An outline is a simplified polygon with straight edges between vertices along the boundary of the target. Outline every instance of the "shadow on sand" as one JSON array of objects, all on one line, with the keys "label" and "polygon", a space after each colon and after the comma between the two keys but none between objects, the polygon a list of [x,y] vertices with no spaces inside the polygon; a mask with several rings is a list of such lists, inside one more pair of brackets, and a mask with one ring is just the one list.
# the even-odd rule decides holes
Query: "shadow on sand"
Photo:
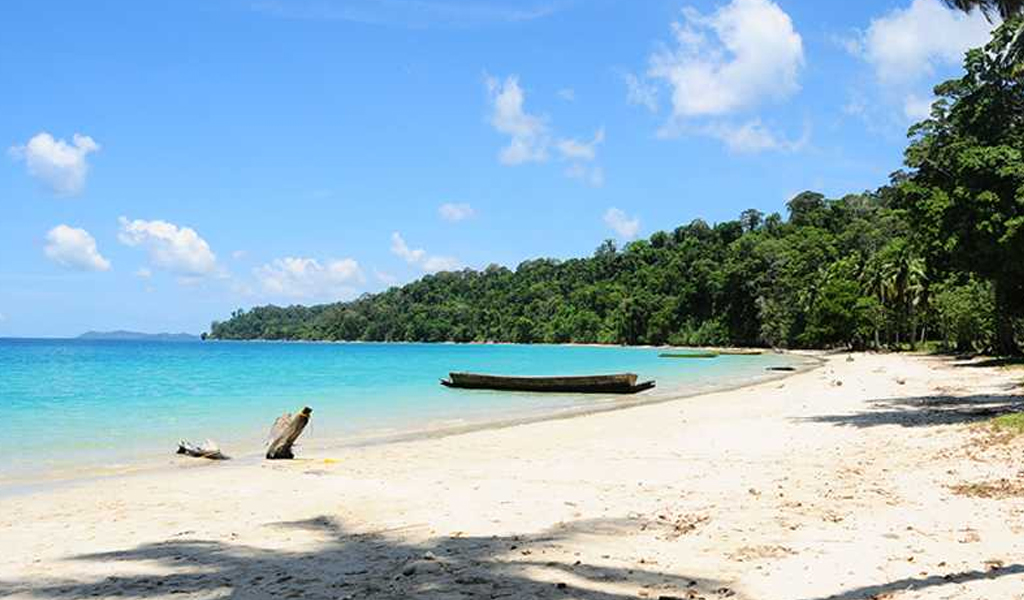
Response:
[{"label": "shadow on sand", "polygon": [[[1008,413],[1024,410],[1024,389],[1018,382],[1002,385],[995,393],[967,395],[959,395],[944,393],[926,396],[878,399],[869,401],[871,409],[851,414],[825,415],[804,419],[810,422],[832,423],[839,426],[866,427],[897,425],[904,427],[920,427],[974,422]],[[1024,359],[1011,358],[978,360],[965,357],[949,358],[950,362],[957,368],[988,368],[1020,364],[1024,364]]]},{"label": "shadow on sand", "polygon": [[872,400],[870,410],[849,414],[825,415],[807,418],[806,421],[862,428],[889,425],[898,425],[904,427],[921,427],[975,422],[1008,413],[1024,410],[1024,396],[1009,391],[1003,394],[987,394],[960,396],[948,395],[925,396]]},{"label": "shadow on sand", "polygon": [[604,520],[575,522],[537,536],[483,537],[445,537],[424,545],[412,545],[394,540],[396,531],[367,534],[349,532],[332,518],[320,518],[267,525],[281,534],[309,532],[321,540],[315,551],[293,552],[212,541],[184,539],[140,546],[130,550],[77,556],[69,560],[120,563],[124,573],[89,582],[66,580],[0,582],[0,598],[14,593],[32,597],[95,597],[147,598],[164,596],[243,599],[260,598],[576,598],[590,600],[623,600],[636,597],[643,588],[651,598],[742,598],[720,581],[625,567],[545,560],[543,551],[578,533],[619,536],[627,525],[635,529],[635,521]]},{"label": "shadow on sand", "polygon": [[[469,598],[547,598],[597,600],[623,600],[642,597],[666,600],[749,599],[722,581],[634,568],[544,560],[544,551],[577,534],[620,536],[631,520],[580,521],[537,536],[482,537],[446,537],[421,546],[394,541],[399,530],[376,533],[350,533],[335,520],[322,516],[309,520],[269,524],[276,534],[311,533],[321,540],[316,550],[301,552],[268,549],[215,541],[185,539],[145,545],[129,550],[76,556],[68,560],[113,563],[104,568],[110,572],[118,562],[122,573],[91,581],[56,579],[0,582],[0,596],[16,595],[41,598],[72,597],[255,599],[286,598],[332,599]],[[801,600],[848,600],[876,598],[891,592],[965,583],[1024,573],[1024,565],[1016,564],[993,569],[906,579],[845,590],[833,595]]]}]

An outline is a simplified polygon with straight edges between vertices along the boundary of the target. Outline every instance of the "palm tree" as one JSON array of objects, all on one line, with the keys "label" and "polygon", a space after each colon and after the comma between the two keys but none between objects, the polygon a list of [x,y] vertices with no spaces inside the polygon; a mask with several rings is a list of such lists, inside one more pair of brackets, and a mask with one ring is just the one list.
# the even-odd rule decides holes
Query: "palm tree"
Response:
[{"label": "palm tree", "polygon": [[896,313],[895,344],[899,348],[901,330],[907,329],[911,332],[909,341],[913,343],[916,330],[916,312],[924,294],[926,280],[925,261],[921,258],[914,255],[909,245],[904,243],[892,245],[892,254],[889,260],[882,265],[882,277]]},{"label": "palm tree", "polygon": [[981,10],[990,20],[994,14],[998,14],[1003,20],[1019,15],[1024,14],[1024,0],[944,0],[945,4],[951,7],[965,12],[969,12],[975,9]]}]

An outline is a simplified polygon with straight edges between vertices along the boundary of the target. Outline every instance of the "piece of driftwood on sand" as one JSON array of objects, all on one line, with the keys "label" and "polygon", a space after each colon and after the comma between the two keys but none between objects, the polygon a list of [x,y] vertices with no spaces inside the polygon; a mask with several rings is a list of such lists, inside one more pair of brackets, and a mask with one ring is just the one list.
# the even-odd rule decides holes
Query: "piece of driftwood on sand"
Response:
[{"label": "piece of driftwood on sand", "polygon": [[176,454],[183,454],[191,457],[215,460],[226,460],[230,458],[222,452],[216,443],[211,440],[207,440],[201,444],[193,444],[185,440],[181,440]]},{"label": "piece of driftwood on sand", "polygon": [[307,406],[298,413],[294,415],[287,413],[278,418],[272,427],[266,457],[268,459],[290,459],[294,458],[292,447],[308,423],[312,412],[311,408]]},{"label": "piece of driftwood on sand", "polygon": [[640,392],[655,387],[655,381],[637,382],[637,375],[633,373],[626,373],[605,375],[534,377],[491,375],[470,373],[452,372],[447,380],[441,380],[442,385],[452,388],[482,389],[509,391],[578,393],[606,393],[627,394]]}]

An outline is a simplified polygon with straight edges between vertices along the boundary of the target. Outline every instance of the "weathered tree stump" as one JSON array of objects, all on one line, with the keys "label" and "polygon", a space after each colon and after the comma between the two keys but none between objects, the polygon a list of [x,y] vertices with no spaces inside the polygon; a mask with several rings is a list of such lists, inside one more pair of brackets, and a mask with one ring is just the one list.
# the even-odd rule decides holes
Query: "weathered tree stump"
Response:
[{"label": "weathered tree stump", "polygon": [[271,429],[270,440],[266,455],[266,459],[290,459],[295,458],[291,448],[308,423],[312,412],[311,407],[304,407],[298,414],[292,415],[287,413],[278,418]]},{"label": "weathered tree stump", "polygon": [[181,440],[176,454],[182,454],[193,457],[215,460],[226,460],[231,458],[222,453],[215,441],[207,440],[201,444],[196,445],[185,440]]}]

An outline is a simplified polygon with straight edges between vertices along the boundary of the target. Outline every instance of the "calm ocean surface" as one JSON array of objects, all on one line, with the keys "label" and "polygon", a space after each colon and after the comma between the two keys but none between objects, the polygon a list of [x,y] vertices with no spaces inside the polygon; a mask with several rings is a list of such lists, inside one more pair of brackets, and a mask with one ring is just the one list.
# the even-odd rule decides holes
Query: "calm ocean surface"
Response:
[{"label": "calm ocean surface", "polygon": [[517,375],[538,375],[636,372],[644,379],[657,379],[659,388],[642,396],[650,399],[729,386],[767,377],[765,366],[797,364],[800,358],[770,354],[687,360],[657,358],[660,350],[644,348],[434,344],[197,343],[0,339],[0,484],[70,476],[141,464],[166,464],[180,438],[199,441],[212,437],[231,456],[256,455],[276,415],[308,405],[314,408],[313,420],[301,440],[310,448],[414,431],[483,423],[509,418],[530,417],[637,399],[631,396],[608,398],[567,395],[542,396],[480,391],[448,390],[437,383],[450,371],[472,371]]}]

